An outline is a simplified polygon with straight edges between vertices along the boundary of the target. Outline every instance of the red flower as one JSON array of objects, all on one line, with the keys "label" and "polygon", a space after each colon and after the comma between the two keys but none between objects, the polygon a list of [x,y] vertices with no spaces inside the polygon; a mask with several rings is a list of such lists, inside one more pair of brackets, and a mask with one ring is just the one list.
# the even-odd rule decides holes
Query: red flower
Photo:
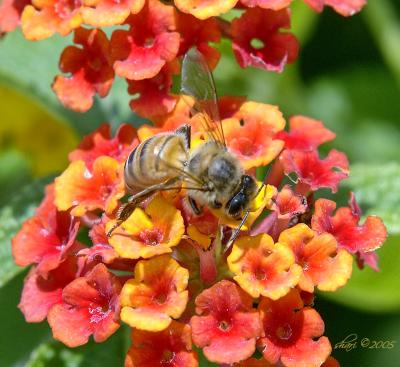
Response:
[{"label": "red flower", "polygon": [[261,333],[261,325],[259,316],[256,310],[252,309],[252,298],[231,281],[223,280],[203,292],[196,298],[196,313],[202,316],[193,316],[191,320],[192,332],[192,337],[194,342],[198,347],[202,348],[205,355],[210,361],[218,363],[231,364],[241,361],[250,357],[255,352],[255,340]]},{"label": "red flower", "polygon": [[257,344],[263,354],[264,358],[271,363],[277,363],[280,361],[285,367],[297,367],[301,366],[314,367],[318,367],[329,357],[331,350],[331,346],[327,337],[321,336],[324,331],[324,324],[322,318],[314,309],[304,306],[298,291],[294,289],[290,293],[276,301],[272,301],[266,298],[262,300],[259,306],[263,324],[265,336],[260,339]]},{"label": "red flower", "polygon": [[59,210],[67,210],[71,209],[72,214],[80,217],[89,212],[99,209],[103,210],[107,213],[111,213],[118,207],[118,201],[124,194],[124,183],[121,177],[120,166],[117,160],[106,156],[101,156],[94,161],[92,170],[88,169],[82,160],[72,162],[66,170],[55,181],[55,203]]},{"label": "red flower", "polygon": [[291,189],[289,185],[285,185],[278,193],[273,200],[273,205],[272,209],[277,212],[279,218],[289,220],[299,215],[304,213],[307,209],[307,201],[305,197],[296,193]]},{"label": "red flower", "polygon": [[128,93],[136,97],[130,101],[130,107],[135,113],[145,118],[151,118],[168,114],[174,109],[177,98],[169,93],[173,83],[173,75],[179,74],[179,64],[176,59],[172,62],[166,63],[157,75],[149,79],[128,81]]},{"label": "red flower", "polygon": [[48,272],[46,279],[40,275],[35,267],[30,270],[25,280],[20,302],[18,306],[24,315],[27,322],[41,322],[46,318],[50,309],[56,304],[62,303],[62,292],[63,288],[76,278],[78,270],[77,256],[70,256],[55,269]]},{"label": "red flower", "polygon": [[[336,203],[330,200],[324,199],[317,200],[315,204],[315,212],[312,218],[312,228],[320,233],[329,232],[337,239],[339,246],[347,250],[352,253],[368,253],[382,246],[387,236],[387,231],[381,219],[374,216],[368,216],[363,225],[358,224],[362,215],[352,194],[349,207],[344,207],[340,208],[333,214],[336,208]],[[373,265],[376,259],[370,259]]]},{"label": "red flower", "polygon": [[366,3],[366,0],[305,0],[306,3],[312,7],[315,11],[320,12],[322,11],[324,6],[328,6],[332,7],[335,11],[344,16],[349,16],[353,15],[361,10]]},{"label": "red flower", "polygon": [[114,60],[118,60],[114,63],[114,68],[117,75],[128,79],[139,80],[151,78],[158,74],[166,62],[172,61],[177,55],[179,47],[179,33],[175,32],[176,27],[175,22],[175,11],[173,7],[165,5],[156,0],[149,0],[145,5],[141,12],[128,18],[128,22],[131,26],[130,31],[120,30],[114,31],[111,38],[111,49]]},{"label": "red flower", "polygon": [[285,149],[308,150],[312,150],[318,148],[319,145],[334,139],[336,135],[324,126],[321,121],[302,116],[294,116],[289,119],[290,128],[289,132],[284,131],[278,132],[276,138],[285,141]]},{"label": "red flower", "polygon": [[0,37],[4,33],[10,32],[16,28],[20,24],[20,20],[21,14],[25,6],[31,3],[31,0],[3,0],[0,6]]},{"label": "red flower", "polygon": [[181,34],[181,38],[179,51],[179,55],[185,54],[191,47],[195,46],[202,54],[205,58],[210,69],[214,69],[216,66],[220,58],[220,54],[218,50],[208,44],[211,42],[219,44],[221,37],[221,33],[216,18],[210,18],[202,21],[190,14],[178,13],[177,24],[177,31]]},{"label": "red flower", "polygon": [[60,68],[62,72],[71,74],[67,77],[61,76],[56,77],[52,87],[54,91],[63,105],[73,110],[80,112],[84,112],[90,109],[93,104],[93,98],[96,93],[101,97],[105,97],[108,93],[112,85],[114,74],[109,54],[109,42],[104,32],[98,29],[90,29],[80,28],[75,31],[74,38],[74,43],[81,45],[83,47],[68,46],[61,55],[60,62]]},{"label": "red flower", "polygon": [[93,164],[96,159],[101,156],[106,156],[111,157],[122,163],[126,160],[130,152],[138,145],[138,141],[135,128],[127,124],[121,124],[116,132],[114,137],[111,137],[111,126],[108,124],[104,124],[89,135],[85,136],[78,148],[69,154],[69,160],[74,161],[83,160],[90,171],[93,169]]},{"label": "red flower", "polygon": [[[238,62],[241,67],[246,67],[251,66],[267,70],[281,72],[286,63],[291,63],[295,61],[297,57],[299,45],[294,35],[290,33],[284,33],[280,32],[281,28],[288,29],[290,26],[290,17],[288,9],[277,11],[267,10],[259,8],[253,8],[247,10],[241,17],[232,21],[232,44],[234,53]],[[255,40],[259,41],[260,45],[254,45]]]},{"label": "red flower", "polygon": [[191,350],[192,346],[190,334],[190,326],[174,321],[170,325],[166,330],[159,332],[154,332],[142,331],[137,329],[133,329],[132,334],[132,345],[129,350],[125,362],[125,367],[154,367],[158,366],[169,367],[198,367],[198,361],[197,354]]},{"label": "red flower", "polygon": [[26,266],[32,264],[37,264],[36,272],[45,278],[48,272],[58,267],[65,259],[70,254],[78,251],[82,247],[76,240],[79,227],[79,222],[67,212],[59,212],[54,204],[54,185],[46,187],[46,196],[36,213],[35,216],[29,219],[23,224],[22,228],[13,239],[12,244],[12,250],[14,259],[17,265],[22,266]]},{"label": "red flower", "polygon": [[285,150],[280,157],[286,174],[293,172],[295,172],[300,182],[307,187],[307,188],[302,191],[309,191],[306,189],[310,189],[314,191],[323,188],[330,188],[334,193],[337,192],[337,186],[341,180],[348,177],[348,173],[349,167],[347,158],[345,154],[332,149],[325,159],[320,159],[316,150],[314,151]]},{"label": "red flower", "polygon": [[108,272],[107,268],[102,264],[98,264],[90,273],[85,276],[76,279],[64,288],[62,295],[63,303],[55,305],[50,311],[48,316],[48,320],[53,332],[53,337],[70,347],[75,347],[87,343],[90,335],[93,335],[95,342],[103,342],[119,328],[119,323],[114,321],[118,307],[118,298],[121,287],[117,277]]}]

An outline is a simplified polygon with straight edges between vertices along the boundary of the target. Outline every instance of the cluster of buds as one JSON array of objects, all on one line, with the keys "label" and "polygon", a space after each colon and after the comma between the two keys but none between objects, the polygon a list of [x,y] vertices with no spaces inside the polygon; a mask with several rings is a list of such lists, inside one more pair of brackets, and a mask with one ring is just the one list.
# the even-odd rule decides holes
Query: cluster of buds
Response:
[{"label": "cluster of buds", "polygon": [[[121,125],[113,137],[109,125],[104,125],[85,138],[77,149],[69,154],[70,166],[47,188],[45,197],[33,218],[27,220],[13,241],[13,253],[16,263],[21,266],[34,265],[26,278],[19,306],[28,322],[39,322],[47,319],[55,338],[70,347],[84,345],[92,334],[95,342],[102,342],[112,335],[123,321],[132,328],[132,344],[126,357],[125,366],[198,366],[197,346],[208,360],[225,366],[338,366],[337,361],[330,357],[331,345],[324,333],[324,322],[313,306],[314,290],[332,292],[345,285],[351,275],[354,254],[360,267],[367,265],[377,269],[376,249],[382,245],[387,235],[385,227],[379,218],[370,216],[360,224],[361,212],[352,194],[348,206],[336,209],[336,202],[321,197],[321,189],[336,191],[341,180],[348,176],[348,162],[345,154],[332,149],[324,159],[319,156],[318,147],[336,136],[320,122],[303,116],[291,117],[287,131],[283,115],[276,106],[226,96],[219,101],[227,146],[250,174],[267,165],[271,166],[266,185],[254,201],[254,207],[236,240],[228,247],[228,239],[238,223],[217,210],[205,208],[202,214],[194,215],[187,204],[185,188],[157,193],[140,204],[127,219],[108,236],[109,229],[114,227],[125,193],[123,167],[128,155],[140,142],[157,133],[176,129],[185,121],[191,121],[190,109],[181,96],[173,110],[153,126],[145,125],[136,130],[129,125]],[[193,134],[201,145],[203,135],[192,122]],[[262,359],[253,357],[257,349],[262,355]]]},{"label": "cluster of buds", "polygon": [[[179,74],[181,57],[192,47],[197,47],[206,58],[211,68],[216,66],[220,57],[219,51],[209,44],[219,43],[222,37],[231,40],[233,51],[240,66],[245,67],[251,66],[273,71],[282,71],[286,63],[291,63],[297,58],[299,45],[294,35],[286,31],[290,26],[290,0],[178,0],[172,1],[142,0],[4,0],[0,6],[0,35],[10,31],[20,25],[25,38],[36,41],[48,38],[57,33],[64,37],[74,31],[74,45],[67,46],[61,55],[59,65],[63,74],[56,77],[52,86],[63,106],[82,113],[92,108],[94,96],[105,97],[109,92],[116,76],[125,79],[128,85],[128,93],[133,96],[130,105],[135,113],[145,118],[153,118],[172,112],[179,98],[171,92],[174,75]],[[345,16],[353,15],[364,6],[366,0],[303,0],[314,10],[321,11],[325,5],[332,7],[339,13]],[[219,17],[235,8],[238,16],[231,21]],[[110,37],[103,31],[104,27],[113,27]]]}]

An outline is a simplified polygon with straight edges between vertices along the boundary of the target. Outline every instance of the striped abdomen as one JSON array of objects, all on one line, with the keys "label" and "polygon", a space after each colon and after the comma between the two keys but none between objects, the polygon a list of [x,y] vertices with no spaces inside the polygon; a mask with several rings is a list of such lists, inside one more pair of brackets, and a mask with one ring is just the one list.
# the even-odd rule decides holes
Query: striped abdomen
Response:
[{"label": "striped abdomen", "polygon": [[150,186],[161,183],[171,178],[180,176],[179,171],[184,169],[184,166],[188,160],[188,153],[184,139],[181,135],[174,133],[160,133],[144,141],[135,148],[130,154],[125,164],[125,181],[127,189],[130,193],[134,193]]}]

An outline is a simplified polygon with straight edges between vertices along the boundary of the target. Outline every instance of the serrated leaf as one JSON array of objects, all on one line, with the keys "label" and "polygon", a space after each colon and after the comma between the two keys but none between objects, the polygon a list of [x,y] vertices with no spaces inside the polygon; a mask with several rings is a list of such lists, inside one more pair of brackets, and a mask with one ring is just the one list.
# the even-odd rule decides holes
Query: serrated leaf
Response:
[{"label": "serrated leaf", "polygon": [[351,166],[350,178],[343,183],[355,192],[357,200],[363,207],[365,215],[377,215],[381,217],[387,227],[389,233],[394,234],[400,233],[400,163],[393,162],[379,165],[375,164],[359,164]]},{"label": "serrated leaf", "polygon": [[352,278],[344,287],[333,293],[327,292],[321,293],[324,297],[357,309],[372,312],[385,312],[398,311],[400,308],[400,279],[399,275],[400,253],[400,235],[390,237],[378,252],[380,272],[376,272],[369,268],[359,270],[354,263]]},{"label": "serrated leaf", "polygon": [[11,240],[21,227],[24,220],[33,215],[35,209],[43,196],[44,186],[51,180],[47,179],[40,180],[36,180],[29,184],[24,186],[19,190],[13,193],[7,205],[3,206],[0,210],[0,288],[16,275],[24,269],[15,265],[11,253]]}]

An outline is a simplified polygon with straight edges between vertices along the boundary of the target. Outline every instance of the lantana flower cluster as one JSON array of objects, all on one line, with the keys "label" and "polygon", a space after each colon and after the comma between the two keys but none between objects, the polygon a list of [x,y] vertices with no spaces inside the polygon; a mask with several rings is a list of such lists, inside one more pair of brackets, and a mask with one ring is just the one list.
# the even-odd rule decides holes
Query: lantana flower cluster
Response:
[{"label": "lantana flower cluster", "polygon": [[[352,193],[347,206],[337,208],[334,201],[322,197],[326,188],[335,194],[340,182],[349,175],[349,166],[345,153],[333,149],[323,158],[318,151],[320,145],[333,140],[336,136],[319,121],[303,116],[293,116],[287,124],[277,106],[224,96],[219,102],[227,146],[251,175],[260,167],[271,166],[265,186],[255,200],[255,207],[232,246],[228,240],[239,223],[225,217],[222,212],[207,209],[195,216],[187,204],[185,188],[157,193],[137,206],[128,219],[107,236],[117,218],[117,213],[126,196],[123,169],[128,154],[143,140],[162,131],[171,131],[194,118],[181,97],[171,112],[155,122],[156,126],[145,125],[136,130],[130,125],[121,125],[113,136],[108,125],[103,125],[84,139],[77,149],[69,154],[69,167],[47,187],[45,198],[33,217],[25,222],[12,244],[14,259],[19,266],[32,266],[26,278],[19,307],[28,322],[40,322],[47,319],[55,338],[70,347],[82,346],[92,337],[98,343],[105,341],[125,322],[132,330],[132,344],[126,356],[125,366],[199,366],[199,349],[208,360],[224,366],[337,366],[338,362],[330,356],[332,349],[329,339],[324,334],[324,323],[313,303],[315,291],[332,292],[345,285],[351,276],[354,256],[360,266],[378,267],[376,251],[384,243],[387,233],[382,220],[372,215],[361,221],[361,211]],[[193,120],[194,135],[202,145],[202,135]]]},{"label": "lantana flower cluster", "polygon": [[[230,40],[237,61],[241,67],[251,66],[272,71],[282,71],[285,65],[297,59],[299,45],[294,35],[288,31],[290,27],[290,8],[292,0],[177,0],[171,1],[149,0],[3,0],[0,6],[0,36],[20,26],[25,37],[32,41],[47,39],[55,34],[66,36],[72,32],[74,45],[66,47],[60,57],[59,66],[62,73],[55,77],[52,87],[62,104],[75,111],[84,112],[92,107],[95,96],[104,97],[108,94],[116,77],[127,80],[128,92],[132,97],[130,105],[135,113],[146,118],[154,118],[173,112],[179,97],[171,92],[174,75],[179,74],[181,58],[192,47],[197,47],[206,58],[211,68],[216,66],[221,55],[214,46],[224,38]],[[365,4],[365,0],[303,0],[314,10],[320,12],[327,5],[342,15],[349,16],[359,11]],[[233,9],[239,10],[233,20],[227,21],[223,15]],[[105,27],[111,29],[106,35]]]}]

